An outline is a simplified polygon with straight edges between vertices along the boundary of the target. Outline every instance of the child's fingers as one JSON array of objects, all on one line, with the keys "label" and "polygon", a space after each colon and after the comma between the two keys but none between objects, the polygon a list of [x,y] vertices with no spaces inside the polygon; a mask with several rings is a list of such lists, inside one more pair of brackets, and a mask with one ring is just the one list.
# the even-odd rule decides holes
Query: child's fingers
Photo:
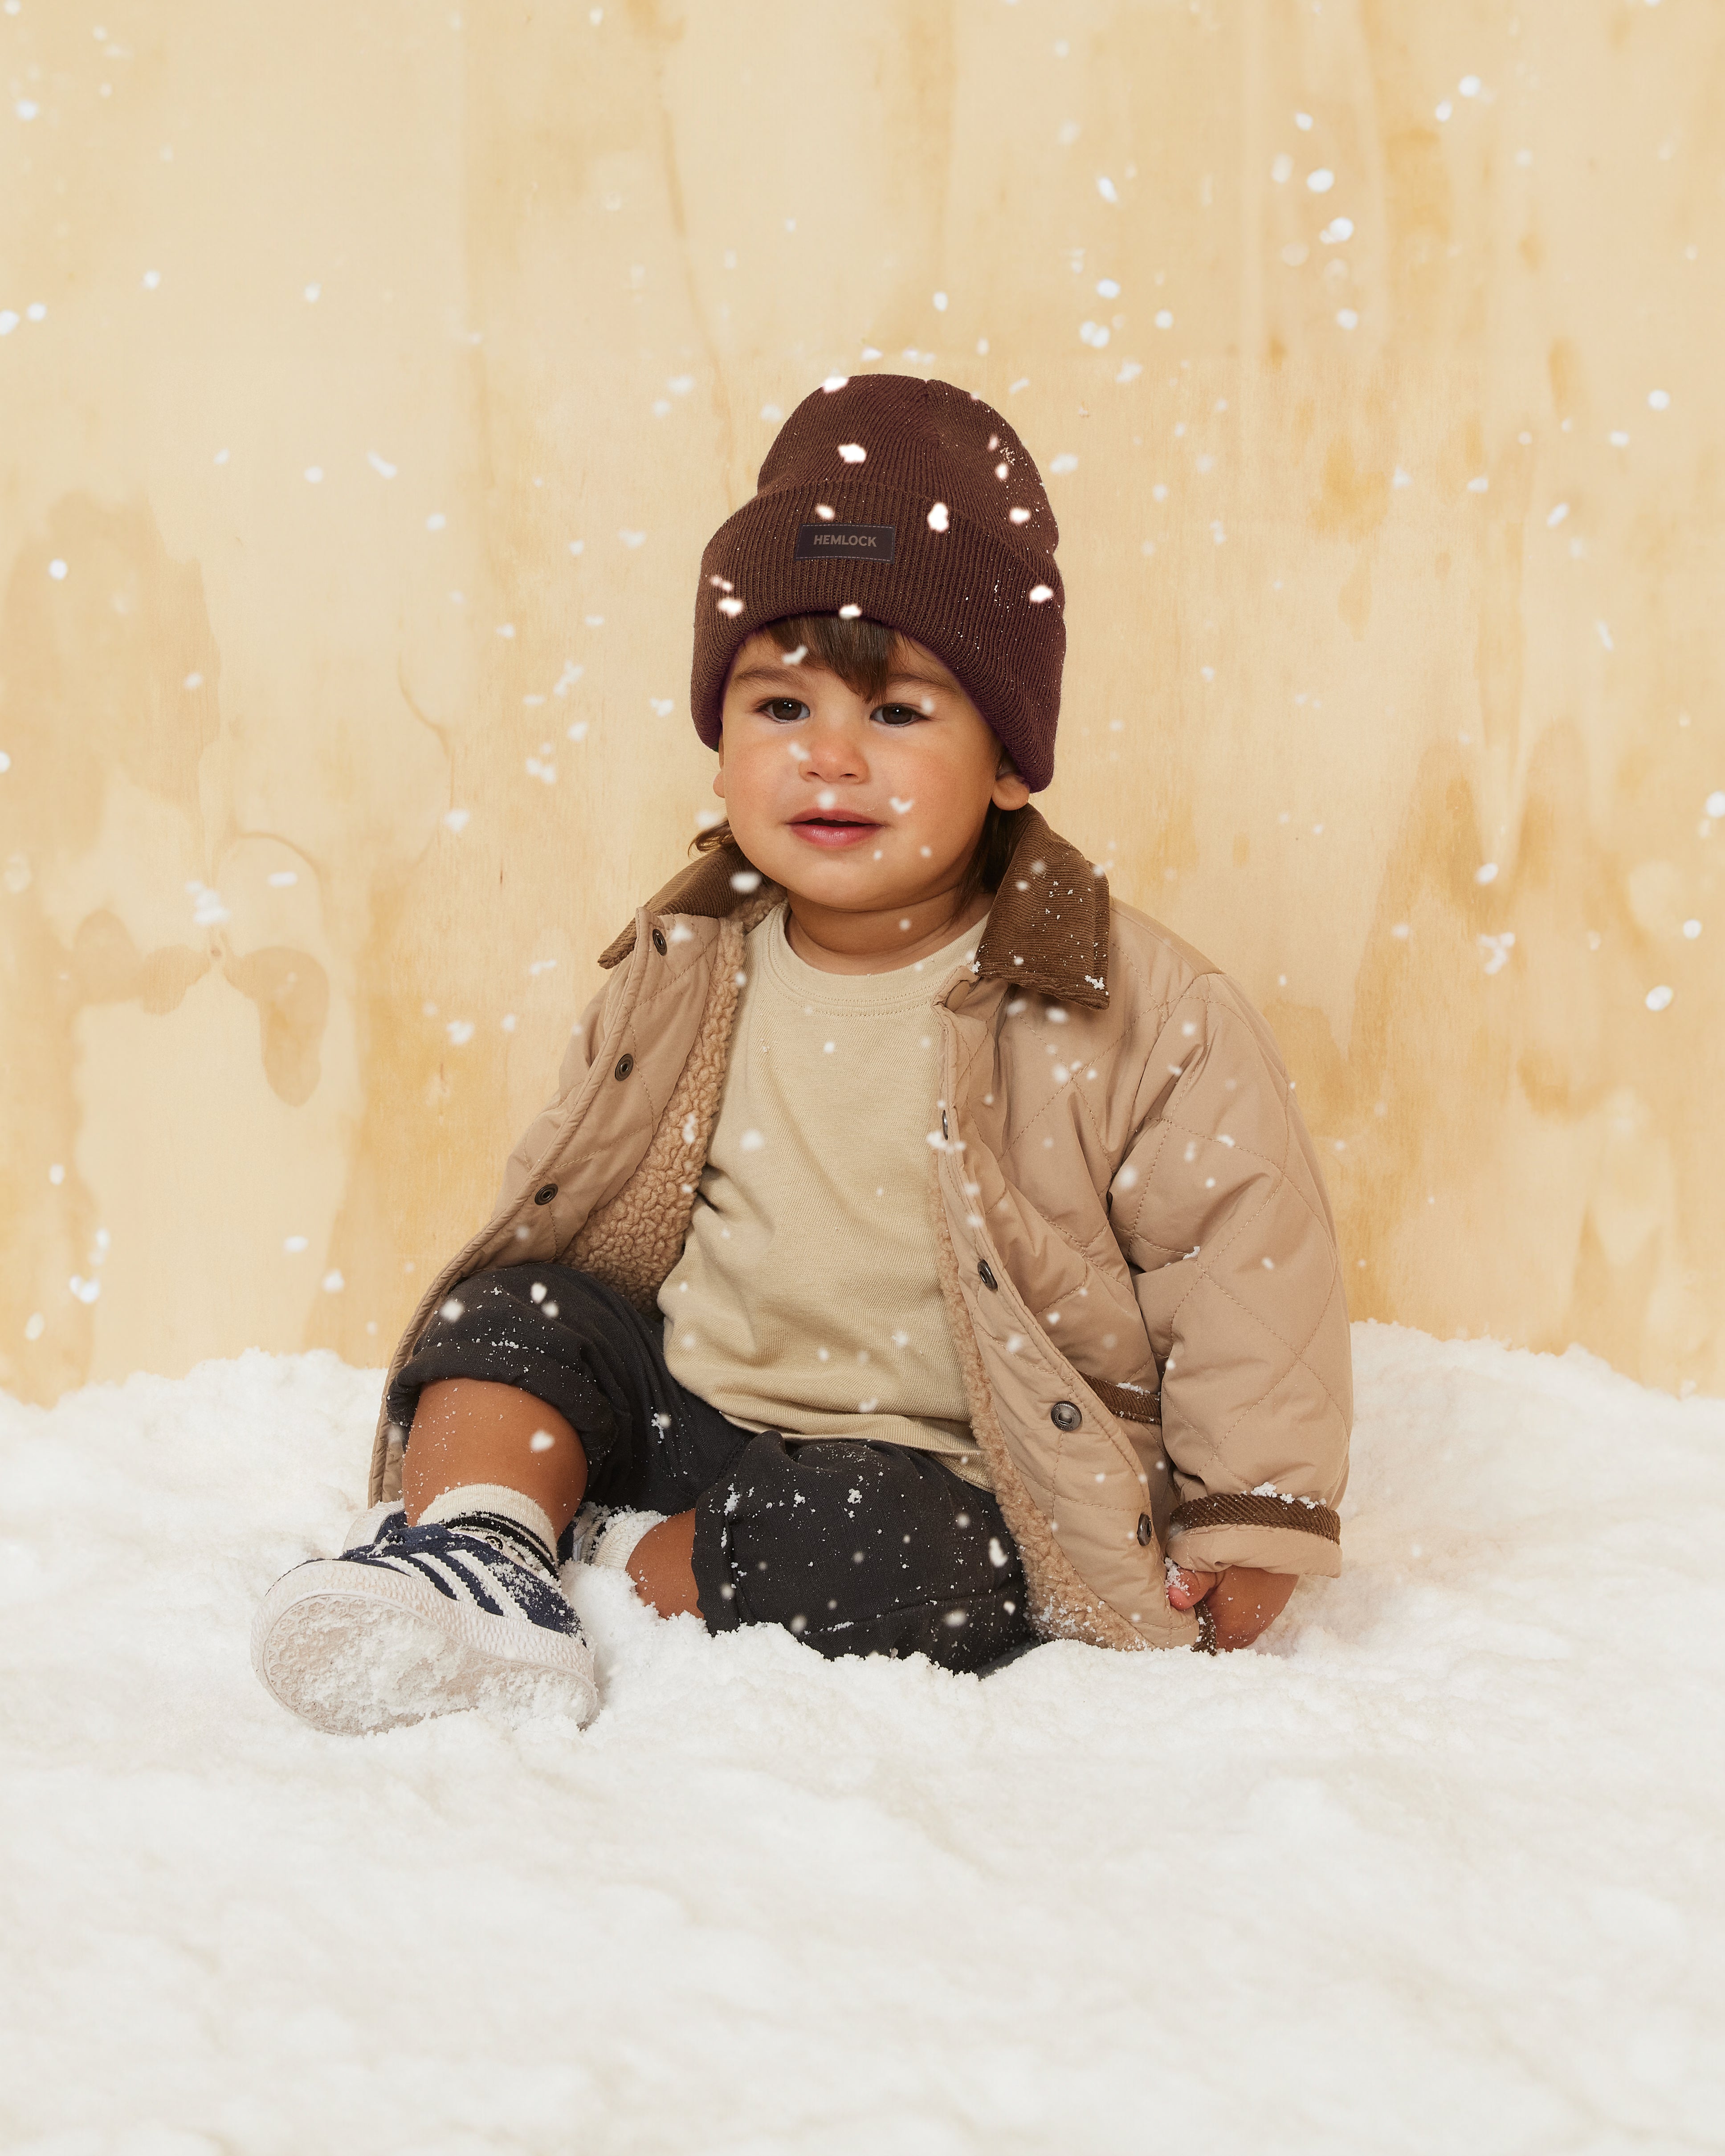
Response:
[{"label": "child's fingers", "polygon": [[1209,1608],[1215,1624],[1216,1644],[1225,1653],[1252,1644],[1279,1615],[1295,1589],[1295,1578],[1254,1568],[1234,1568],[1223,1575],[1218,1589],[1209,1598]]},{"label": "child's fingers", "polygon": [[1173,1608],[1188,1611],[1210,1593],[1217,1584],[1219,1575],[1214,1573],[1190,1568],[1178,1568],[1169,1576],[1168,1599]]}]

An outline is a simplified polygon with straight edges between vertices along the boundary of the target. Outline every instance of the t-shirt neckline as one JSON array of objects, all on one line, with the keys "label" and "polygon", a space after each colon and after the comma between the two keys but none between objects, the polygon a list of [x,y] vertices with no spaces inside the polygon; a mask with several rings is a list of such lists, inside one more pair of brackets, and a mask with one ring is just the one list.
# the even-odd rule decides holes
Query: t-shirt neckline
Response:
[{"label": "t-shirt neckline", "polygon": [[982,923],[976,923],[936,952],[883,972],[859,974],[834,973],[812,966],[799,956],[789,942],[789,906],[783,901],[759,926],[766,965],[781,988],[807,1003],[855,1009],[908,1007],[932,1001],[960,967],[966,968],[981,940]]}]

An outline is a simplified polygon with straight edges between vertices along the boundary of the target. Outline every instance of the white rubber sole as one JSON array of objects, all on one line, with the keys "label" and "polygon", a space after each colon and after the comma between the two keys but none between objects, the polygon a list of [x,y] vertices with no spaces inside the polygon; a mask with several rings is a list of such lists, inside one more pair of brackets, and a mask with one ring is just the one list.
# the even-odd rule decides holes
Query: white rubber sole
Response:
[{"label": "white rubber sole", "polygon": [[331,1559],[300,1566],[275,1582],[257,1611],[250,1637],[253,1666],[260,1681],[281,1704],[320,1730],[336,1734],[365,1734],[474,1708],[513,1723],[548,1712],[590,1722],[599,1707],[591,1650],[580,1636],[554,1634],[528,1622],[495,1616],[448,1599],[424,1581],[378,1568]]}]

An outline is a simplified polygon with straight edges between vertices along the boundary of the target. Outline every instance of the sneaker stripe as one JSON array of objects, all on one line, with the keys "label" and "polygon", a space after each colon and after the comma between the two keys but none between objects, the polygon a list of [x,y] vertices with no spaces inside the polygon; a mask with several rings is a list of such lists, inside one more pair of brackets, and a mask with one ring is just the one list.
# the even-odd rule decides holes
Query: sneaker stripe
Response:
[{"label": "sneaker stripe", "polygon": [[[446,1599],[504,1620],[518,1620],[579,1637],[579,1622],[552,1574],[548,1578],[535,1563],[523,1563],[497,1549],[487,1536],[440,1523],[409,1529],[399,1512],[381,1525],[372,1543],[344,1552],[340,1562],[366,1565],[425,1580]],[[516,1534],[518,1523],[503,1522]]]},{"label": "sneaker stripe", "polygon": [[451,1600],[471,1604],[474,1599],[467,1576],[448,1563],[447,1552],[418,1549],[396,1551],[361,1561],[378,1564],[408,1577],[424,1578]]},{"label": "sneaker stripe", "polygon": [[[414,1567],[425,1576],[447,1583],[453,1599],[486,1609],[487,1614],[504,1614],[493,1598],[476,1593],[472,1570],[458,1560],[469,1555],[446,1547],[437,1549],[418,1549],[406,1553]],[[479,1574],[482,1584],[485,1574]]]},{"label": "sneaker stripe", "polygon": [[[487,1614],[500,1616],[520,1610],[520,1605],[514,1597],[507,1596],[501,1576],[492,1573],[476,1553],[466,1549],[452,1548],[438,1554],[436,1560],[463,1584],[468,1599]],[[493,1588],[504,1594],[508,1608],[497,1599]]]}]

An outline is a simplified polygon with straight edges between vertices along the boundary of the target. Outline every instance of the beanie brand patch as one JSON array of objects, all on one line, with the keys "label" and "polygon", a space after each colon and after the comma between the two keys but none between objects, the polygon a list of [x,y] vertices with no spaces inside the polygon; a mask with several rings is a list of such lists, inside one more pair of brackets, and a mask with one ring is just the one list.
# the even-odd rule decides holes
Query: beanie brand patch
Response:
[{"label": "beanie brand patch", "polygon": [[867,559],[889,563],[894,560],[896,526],[821,522],[802,524],[798,531],[793,557],[797,561],[842,558],[848,560]]}]

